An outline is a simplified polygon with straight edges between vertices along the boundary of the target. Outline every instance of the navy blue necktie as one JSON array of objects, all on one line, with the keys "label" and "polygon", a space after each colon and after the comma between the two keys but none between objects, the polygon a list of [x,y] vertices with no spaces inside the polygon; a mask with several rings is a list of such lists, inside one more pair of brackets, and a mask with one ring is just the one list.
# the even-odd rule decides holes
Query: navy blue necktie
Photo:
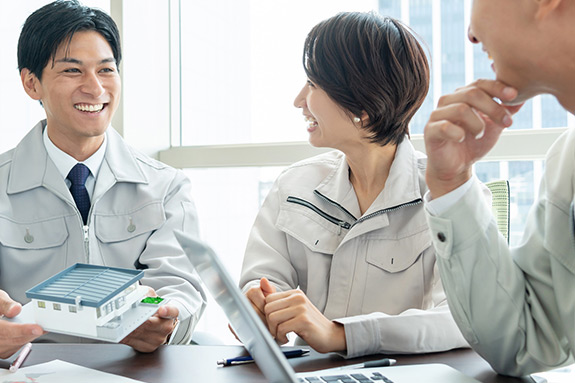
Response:
[{"label": "navy blue necktie", "polygon": [[89,195],[85,186],[85,183],[90,173],[90,171],[84,164],[78,163],[72,169],[69,173],[67,178],[71,183],[70,190],[77,207],[82,217],[84,224],[87,224],[87,219],[91,204]]}]

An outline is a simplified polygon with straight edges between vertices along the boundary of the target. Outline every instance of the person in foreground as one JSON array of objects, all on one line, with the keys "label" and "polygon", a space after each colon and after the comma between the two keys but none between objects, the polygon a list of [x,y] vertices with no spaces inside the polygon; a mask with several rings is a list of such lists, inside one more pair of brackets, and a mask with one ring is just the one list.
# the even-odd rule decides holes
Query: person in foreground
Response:
[{"label": "person in foreground", "polygon": [[517,376],[550,369],[574,362],[575,337],[575,257],[574,219],[575,181],[575,130],[566,131],[549,150],[539,194],[530,211],[521,245],[510,249],[498,231],[489,206],[478,202],[483,199],[481,186],[472,173],[472,165],[492,148],[503,130],[512,124],[512,117],[524,101],[536,95],[546,93],[552,94],[567,111],[573,113],[575,107],[575,2],[562,0],[522,1],[474,0],[468,38],[474,43],[480,43],[493,60],[496,80],[479,80],[449,95],[443,96],[425,128],[425,144],[429,159],[426,176],[429,189],[427,209],[443,281],[453,315],[470,345],[500,373]]},{"label": "person in foreground", "polygon": [[[197,226],[195,209],[190,197],[190,183],[182,173],[149,158],[128,146],[116,132],[109,127],[120,98],[120,80],[118,69],[121,58],[119,34],[114,21],[104,12],[83,6],[76,1],[56,1],[35,11],[25,22],[18,42],[18,63],[24,89],[31,98],[41,101],[47,119],[37,124],[14,149],[0,156],[0,315],[12,318],[18,315],[27,301],[25,291],[56,273],[78,262],[145,270],[141,283],[150,287],[150,292],[171,299],[156,314],[121,341],[139,351],[149,352],[166,342],[184,344],[190,341],[192,331],[205,305],[205,296],[191,264],[173,235],[175,228],[193,233]],[[7,358],[23,345],[43,335],[38,341],[78,342],[76,338],[55,334],[46,334],[38,325],[11,323],[0,320],[0,357]]]},{"label": "person in foreground", "polygon": [[297,163],[287,168],[278,178],[259,212],[248,241],[240,281],[241,287],[276,340],[285,344],[289,332],[294,332],[318,352],[339,352],[348,357],[387,352],[432,352],[467,346],[450,314],[435,263],[435,256],[423,207],[425,157],[415,150],[408,139],[410,121],[427,94],[429,83],[429,67],[423,50],[409,29],[394,19],[381,17],[374,13],[342,13],[320,23],[311,30],[305,42],[303,61],[308,80],[294,102],[308,121],[309,140],[313,146],[339,149]]}]

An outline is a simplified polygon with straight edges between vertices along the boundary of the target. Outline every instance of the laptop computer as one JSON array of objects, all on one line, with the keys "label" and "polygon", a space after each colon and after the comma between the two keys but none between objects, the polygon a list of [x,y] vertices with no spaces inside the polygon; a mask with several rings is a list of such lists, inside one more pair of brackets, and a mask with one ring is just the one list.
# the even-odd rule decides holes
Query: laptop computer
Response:
[{"label": "laptop computer", "polygon": [[[477,383],[479,382],[448,366],[441,364],[431,364],[339,370],[327,370],[302,373],[296,373],[288,362],[281,350],[253,309],[250,303],[237,286],[213,250],[181,231],[175,231],[175,236],[195,267],[204,284],[213,297],[223,310],[236,334],[250,354],[267,380],[272,383],[292,383],[323,382],[327,381],[336,382],[362,382],[411,383],[424,381],[430,383]],[[335,376],[342,377],[338,381]]]}]

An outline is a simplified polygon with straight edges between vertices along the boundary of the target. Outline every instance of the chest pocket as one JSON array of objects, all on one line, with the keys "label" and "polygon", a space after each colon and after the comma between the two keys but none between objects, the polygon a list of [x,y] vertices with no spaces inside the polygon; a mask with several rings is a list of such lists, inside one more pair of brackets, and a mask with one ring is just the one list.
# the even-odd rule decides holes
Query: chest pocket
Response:
[{"label": "chest pocket", "polygon": [[320,214],[312,208],[296,203],[286,202],[281,206],[276,225],[279,229],[292,236],[303,244],[312,251],[329,254],[333,254],[349,230],[339,224],[334,222],[334,220],[326,219],[325,215]]},{"label": "chest pocket", "polygon": [[63,245],[68,237],[68,233],[64,218],[60,217],[32,223],[23,223],[15,222],[5,217],[0,217],[0,242],[4,247],[23,250],[36,250],[53,248],[58,247]]},{"label": "chest pocket", "polygon": [[[425,235],[424,231],[407,237],[396,239],[382,239],[371,237],[369,239],[369,244],[366,256],[366,261],[371,265],[390,273],[396,273],[404,271],[414,264],[418,259],[421,253],[431,246],[431,239],[430,235]],[[380,250],[385,248],[385,252]]]},{"label": "chest pocket", "polygon": [[144,206],[132,212],[121,214],[102,215],[97,213],[94,214],[95,230],[95,235],[101,242],[108,243],[123,242],[158,229],[163,225],[166,220],[164,208],[162,203],[159,201]]}]

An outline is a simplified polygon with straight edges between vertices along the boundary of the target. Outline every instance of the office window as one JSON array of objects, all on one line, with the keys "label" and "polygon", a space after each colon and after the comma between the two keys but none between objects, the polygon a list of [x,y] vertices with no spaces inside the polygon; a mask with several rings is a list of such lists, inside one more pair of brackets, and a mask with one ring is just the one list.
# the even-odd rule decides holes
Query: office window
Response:
[{"label": "office window", "polygon": [[[240,3],[233,0],[200,3],[173,0],[181,9],[180,18],[181,74],[176,87],[180,86],[181,96],[171,107],[178,123],[172,129],[172,149],[161,152],[160,159],[184,168],[192,181],[193,194],[198,210],[202,235],[215,249],[234,278],[239,278],[244,249],[253,220],[275,178],[284,167],[300,158],[296,155],[279,166],[263,155],[252,167],[238,167],[236,163],[244,158],[235,151],[245,143],[245,155],[251,154],[252,144],[300,142],[303,147],[307,139],[306,125],[299,110],[293,107],[293,100],[305,81],[301,58],[305,36],[316,23],[341,11],[375,11],[401,20],[412,28],[422,41],[431,65],[430,90],[422,106],[413,118],[410,129],[416,148],[424,150],[421,133],[440,96],[479,78],[494,78],[490,60],[480,46],[471,44],[466,36],[471,0],[449,0],[307,1],[301,0],[285,1],[247,0]],[[482,180],[505,178],[510,180],[513,199],[511,207],[511,244],[516,243],[522,230],[527,208],[535,196],[541,169],[541,159],[546,150],[535,138],[522,153],[526,157],[508,156],[506,149],[515,150],[515,146],[504,146],[475,167]],[[513,133],[526,129],[533,131],[542,128],[566,128],[570,122],[566,112],[551,97],[539,97],[527,103],[515,117]],[[215,305],[210,305],[198,328],[209,331],[219,328],[218,334],[232,343],[234,338],[225,330],[225,321]],[[213,149],[220,156],[211,163],[198,158],[198,154]],[[229,159],[223,165],[220,161],[222,157]]]},{"label": "office window", "polygon": [[510,236],[509,240],[510,246],[518,245],[520,242],[529,210],[536,198],[544,164],[542,160],[535,161],[483,161],[475,164],[475,173],[481,182],[487,182],[496,180],[505,179],[509,181],[510,191]]},{"label": "office window", "polygon": [[211,2],[196,2],[180,1],[182,22],[181,27],[181,141],[180,145],[202,145],[289,141],[307,141],[306,127],[301,112],[293,106],[293,101],[307,80],[302,65],[303,43],[308,32],[317,23],[342,11],[368,11],[378,8],[375,0],[342,0],[320,1],[298,0],[254,0],[248,1],[220,0]]},{"label": "office window", "polygon": [[[410,130],[411,134],[422,134],[426,122],[435,105],[434,99],[435,85],[436,80],[433,75],[433,63],[432,54],[434,47],[434,42],[433,37],[434,33],[432,19],[433,15],[432,0],[414,0],[409,3],[408,9],[403,9],[403,13],[396,16],[409,25],[416,33],[420,38],[423,46],[427,53],[428,61],[430,65],[430,72],[431,76],[428,94],[419,110],[415,114],[411,122]],[[408,16],[404,15],[408,12]]]},{"label": "office window", "polygon": [[[244,167],[242,168],[222,168],[186,169],[186,174],[192,182],[192,195],[197,208],[201,231],[201,235],[206,242],[210,244],[225,263],[227,269],[234,279],[239,281],[243,258],[248,236],[260,206],[283,167]],[[209,296],[208,305],[197,327],[198,330],[213,333],[223,341],[229,344],[234,344],[238,342],[227,328],[227,319],[215,301]]]}]

